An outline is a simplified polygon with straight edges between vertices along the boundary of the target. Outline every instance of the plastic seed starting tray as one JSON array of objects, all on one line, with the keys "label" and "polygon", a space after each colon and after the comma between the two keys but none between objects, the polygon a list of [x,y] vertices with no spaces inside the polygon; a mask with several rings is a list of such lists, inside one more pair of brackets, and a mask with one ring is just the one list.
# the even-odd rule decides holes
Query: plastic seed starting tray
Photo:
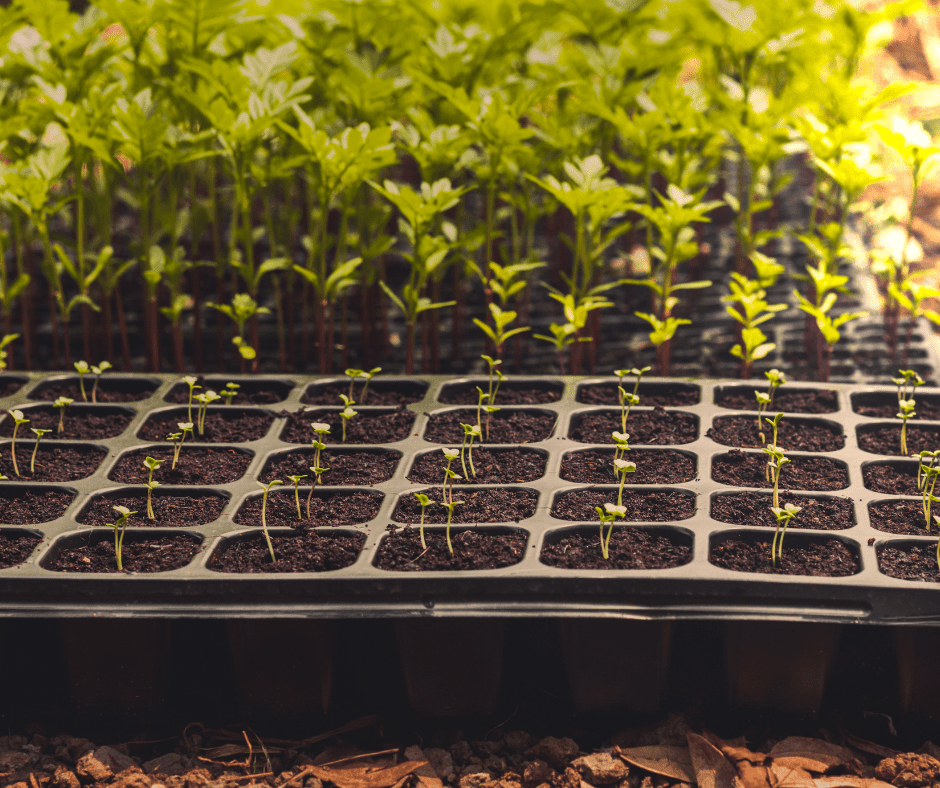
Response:
[{"label": "plastic seed starting tray", "polygon": [[[474,525],[482,530],[521,532],[526,538],[525,555],[517,565],[495,570],[392,572],[373,565],[398,502],[430,487],[407,480],[415,458],[448,445],[424,440],[429,415],[462,407],[440,403],[441,388],[463,382],[486,385],[478,379],[427,377],[376,379],[374,387],[408,384],[421,399],[407,406],[417,417],[406,438],[393,443],[349,448],[401,452],[393,477],[375,486],[331,488],[325,475],[321,490],[360,490],[382,498],[376,517],[342,530],[367,536],[363,548],[352,566],[334,571],[281,574],[228,574],[210,569],[212,552],[261,529],[237,525],[236,512],[261,492],[257,479],[272,458],[310,447],[281,439],[288,423],[280,414],[304,408],[323,411],[324,405],[303,405],[300,398],[313,387],[346,379],[287,376],[220,379],[243,383],[273,383],[280,400],[246,408],[276,416],[262,438],[226,447],[247,454],[248,468],[240,478],[222,485],[161,486],[161,494],[223,496],[222,514],[208,524],[184,528],[128,528],[128,544],[139,534],[182,533],[199,542],[200,550],[188,565],[170,572],[129,574],[57,572],[45,567],[62,547],[113,538],[109,528],[85,526],[78,519],[96,496],[146,492],[144,484],[123,485],[109,479],[115,466],[127,453],[169,446],[138,437],[148,416],[180,407],[164,398],[179,382],[178,376],[111,376],[107,383],[152,384],[154,392],[140,401],[85,406],[85,410],[126,410],[132,418],[120,436],[97,441],[63,441],[69,445],[89,443],[105,450],[104,459],[90,476],[67,483],[43,483],[12,479],[2,482],[2,490],[60,490],[73,497],[62,517],[35,525],[0,525],[0,536],[31,532],[42,540],[25,562],[0,570],[0,616],[341,617],[586,615],[645,618],[780,619],[883,623],[940,623],[940,582],[914,582],[892,578],[880,572],[876,553],[882,546],[936,545],[936,536],[895,536],[872,527],[867,504],[880,501],[920,501],[920,497],[879,494],[865,488],[862,472],[867,465],[916,466],[916,461],[861,451],[857,436],[876,425],[898,426],[899,420],[869,418],[853,411],[853,403],[882,392],[888,404],[895,396],[894,388],[792,383],[780,391],[820,388],[836,392],[837,411],[817,416],[799,415],[800,421],[826,423],[844,434],[844,448],[822,453],[788,452],[788,457],[826,457],[847,470],[848,487],[828,492],[791,490],[813,496],[851,498],[854,526],[836,531],[788,530],[784,549],[818,539],[839,539],[858,562],[858,571],[845,577],[816,577],[731,571],[710,563],[710,548],[728,539],[770,541],[774,528],[727,525],[709,516],[713,496],[750,490],[713,481],[712,463],[733,450],[705,436],[716,417],[755,414],[714,405],[718,389],[746,385],[739,381],[688,381],[644,379],[638,412],[646,410],[641,399],[665,385],[691,391],[698,402],[669,409],[690,415],[697,425],[696,439],[680,445],[651,445],[630,441],[633,448],[678,450],[694,460],[695,479],[675,485],[627,485],[628,490],[675,490],[694,499],[694,515],[665,522],[617,525],[672,534],[691,546],[691,561],[675,568],[654,570],[573,570],[550,567],[539,560],[543,544],[578,529],[597,536],[598,522],[571,522],[553,517],[549,510],[558,495],[587,487],[616,495],[616,484],[587,486],[562,480],[558,474],[564,454],[589,449],[612,449],[611,444],[585,444],[566,437],[571,426],[593,412],[619,413],[619,409],[578,403],[578,388],[593,383],[614,384],[615,378],[510,378],[506,387],[523,386],[558,392],[558,401],[528,407],[550,415],[556,422],[549,438],[528,444],[546,458],[545,475],[535,481],[493,486],[536,491],[538,499],[535,515],[517,522]],[[30,396],[75,375],[5,375],[4,380],[23,379],[22,389],[0,400],[0,408],[28,411],[48,405]],[[920,389],[917,398],[940,401],[940,390]],[[940,422],[915,421],[910,425],[936,429],[940,449]],[[0,458],[10,456],[9,438],[0,441]],[[356,405],[363,416],[377,407]],[[504,415],[521,406],[502,405]],[[16,445],[33,446],[20,435]]]}]

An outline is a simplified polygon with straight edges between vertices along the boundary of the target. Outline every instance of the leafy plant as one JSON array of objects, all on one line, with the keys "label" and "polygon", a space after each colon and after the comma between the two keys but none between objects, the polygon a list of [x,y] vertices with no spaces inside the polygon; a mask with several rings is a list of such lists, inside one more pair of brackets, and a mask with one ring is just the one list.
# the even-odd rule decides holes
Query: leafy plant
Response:
[{"label": "leafy plant", "polygon": [[118,516],[115,523],[107,523],[107,526],[112,528],[115,533],[115,548],[116,562],[118,571],[123,571],[122,556],[123,543],[128,520],[139,512],[131,511],[126,507],[122,506],[114,506],[113,509]]},{"label": "leafy plant", "polygon": [[785,303],[769,304],[766,300],[766,287],[770,287],[784,268],[765,255],[755,252],[751,257],[758,275],[756,280],[749,279],[736,272],[732,272],[729,287],[731,294],[721,299],[732,304],[724,308],[740,325],[741,342],[732,347],[731,354],[741,359],[741,379],[749,379],[753,363],[764,358],[775,349],[777,344],[770,342],[759,326],[772,319],[774,315],[789,308]]}]

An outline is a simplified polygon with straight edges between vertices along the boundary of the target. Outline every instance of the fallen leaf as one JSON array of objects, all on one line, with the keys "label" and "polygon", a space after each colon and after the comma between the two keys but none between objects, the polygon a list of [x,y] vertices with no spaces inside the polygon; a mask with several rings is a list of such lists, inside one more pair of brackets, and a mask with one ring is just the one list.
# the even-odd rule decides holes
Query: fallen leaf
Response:
[{"label": "fallen leaf", "polygon": [[617,748],[620,757],[629,764],[656,774],[689,783],[695,783],[696,779],[688,747],[670,746],[647,746],[623,749]]},{"label": "fallen leaf", "polygon": [[819,739],[791,736],[775,745],[770,752],[775,764],[780,764],[804,769],[808,771],[822,773],[836,766],[842,766],[853,760],[852,753],[844,748]]},{"label": "fallen leaf", "polygon": [[735,788],[735,769],[727,759],[722,755],[721,751],[701,736],[689,732],[687,736],[690,758],[699,788]]},{"label": "fallen leaf", "polygon": [[789,767],[774,762],[769,768],[773,783],[775,784],[776,788],[816,788],[816,785],[811,775],[803,769],[798,767]]},{"label": "fallen leaf", "polygon": [[845,775],[841,776],[835,776],[817,777],[814,781],[817,788],[895,788],[891,784],[872,778],[865,778],[852,775]]},{"label": "fallen leaf", "polygon": [[420,747],[415,745],[407,748],[404,752],[404,756],[410,761],[425,761],[424,765],[418,768],[415,772],[421,784],[428,788],[443,788],[443,783],[442,781]]},{"label": "fallen leaf", "polygon": [[404,778],[414,772],[427,763],[427,761],[405,761],[401,763],[379,768],[375,765],[369,766],[356,766],[344,768],[333,768],[322,766],[310,766],[312,773],[322,780],[328,781],[341,788],[392,788]]}]

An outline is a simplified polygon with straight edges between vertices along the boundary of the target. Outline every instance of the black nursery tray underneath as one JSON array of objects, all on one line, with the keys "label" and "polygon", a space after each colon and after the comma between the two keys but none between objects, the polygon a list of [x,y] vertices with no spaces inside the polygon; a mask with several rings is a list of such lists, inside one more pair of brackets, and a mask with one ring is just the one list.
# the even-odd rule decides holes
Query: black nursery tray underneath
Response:
[{"label": "black nursery tray underneath", "polygon": [[[666,508],[616,526],[609,563],[593,558],[600,553],[595,501],[616,502],[617,480],[604,474],[614,447],[600,432],[589,442],[576,430],[593,419],[619,428],[619,408],[581,394],[607,390],[614,378],[510,378],[516,389],[551,392],[539,402],[501,403],[500,422],[534,412],[548,430],[522,445],[490,443],[475,449],[482,476],[472,485],[454,486],[454,497],[482,502],[453,512],[455,549],[477,544],[479,561],[442,560],[443,510],[427,511],[430,559],[398,547],[395,560],[384,558],[398,537],[415,542],[420,509],[413,493],[441,497],[433,460],[445,446],[428,433],[431,415],[472,414],[466,405],[445,404],[446,393],[481,381],[430,376],[381,379],[375,404],[357,405],[362,425],[370,414],[411,426],[391,443],[369,444],[370,431],[350,429],[350,443],[341,443],[338,424],[333,427],[321,465],[336,465],[335,481],[327,471],[312,496],[314,515],[329,501],[347,501],[352,515],[311,531],[285,527],[304,522],[314,449],[288,429],[310,431],[310,421],[335,422],[340,408],[318,394],[346,389],[344,378],[251,377],[252,403],[211,406],[215,418],[258,413],[261,427],[245,444],[218,443],[218,436],[186,437],[180,469],[170,470],[170,444],[144,439],[142,428],[157,413],[183,414],[180,404],[167,406],[180,380],[176,376],[141,376],[143,399],[80,407],[83,412],[131,417],[116,436],[60,444],[102,458],[87,477],[56,481],[26,473],[33,442],[20,434],[16,441],[21,478],[12,475],[9,439],[0,439],[0,463],[10,480],[1,483],[0,531],[5,551],[0,567],[0,616],[330,617],[521,616],[535,615],[729,619],[772,618],[813,621],[940,624],[940,572],[925,557],[914,572],[895,569],[936,551],[937,529],[919,531],[915,521],[889,527],[873,520],[887,510],[895,520],[920,504],[909,488],[916,462],[860,449],[860,439],[898,427],[899,421],[858,412],[858,402],[873,407],[892,402],[894,388],[796,383],[803,399],[814,390],[828,392],[824,412],[786,415],[802,428],[815,425],[840,434],[831,451],[790,451],[794,479],[804,480],[783,499],[820,507],[792,525],[784,543],[786,565],[776,572],[763,555],[775,531],[765,516],[748,523],[747,507],[761,506],[763,453],[749,445],[737,448],[707,437],[720,417],[756,418],[746,397],[720,399],[731,389],[740,396],[742,381],[645,380],[627,426],[680,420],[690,431],[681,444],[662,443],[659,431],[643,444],[639,428],[631,456],[640,471],[627,478],[624,496]],[[105,502],[130,500],[138,511],[145,506],[146,476],[140,463],[146,455],[167,458],[160,472],[155,525],[128,529],[128,546],[173,537],[193,546],[193,559],[165,572],[150,564],[140,572],[55,571],[56,557],[85,546],[104,556],[112,539]],[[303,559],[269,572],[258,514],[262,479],[269,483],[276,468],[284,484],[273,492],[268,515],[278,554],[300,545]],[[0,409],[22,408],[68,375],[17,375],[23,386],[0,400]],[[568,494],[590,500],[581,520],[566,519],[552,508]],[[919,435],[940,439],[940,422],[922,418],[915,423]],[[656,394],[679,384],[682,402],[662,408]],[[223,469],[222,484],[200,476],[200,467]],[[920,389],[916,395],[930,402],[939,391]],[[403,387],[402,405],[393,404],[396,383]],[[745,513],[742,518],[724,513],[732,503]],[[304,475],[296,492],[286,474]],[[521,499],[525,505],[501,506],[507,496]],[[512,550],[512,560],[486,558]],[[37,496],[56,505],[36,508]],[[825,521],[838,508],[839,525]],[[504,464],[510,478],[494,476]],[[459,458],[452,469],[465,476]]]}]

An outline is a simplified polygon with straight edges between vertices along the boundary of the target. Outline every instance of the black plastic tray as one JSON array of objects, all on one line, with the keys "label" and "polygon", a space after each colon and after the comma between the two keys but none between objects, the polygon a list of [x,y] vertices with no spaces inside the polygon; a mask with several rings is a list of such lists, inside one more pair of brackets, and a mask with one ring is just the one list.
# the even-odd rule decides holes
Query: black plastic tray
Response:
[{"label": "black plastic tray", "polygon": [[[774,529],[725,525],[708,516],[712,495],[746,490],[711,481],[712,458],[730,450],[704,436],[714,417],[742,413],[713,405],[716,387],[742,385],[740,380],[684,382],[701,390],[700,403],[675,409],[697,416],[700,436],[692,443],[671,447],[697,456],[697,479],[669,486],[698,496],[693,518],[651,526],[692,535],[692,562],[669,570],[575,571],[551,568],[538,561],[542,542],[558,531],[579,525],[553,518],[548,511],[557,492],[584,487],[558,478],[563,454],[593,447],[565,438],[572,418],[597,407],[576,403],[576,387],[591,382],[613,382],[613,378],[512,378],[514,382],[545,380],[565,386],[559,402],[537,406],[558,416],[550,438],[530,445],[548,455],[545,477],[520,486],[540,493],[536,515],[520,522],[477,526],[519,529],[529,537],[526,555],[518,565],[493,571],[396,573],[374,568],[373,560],[399,499],[423,488],[406,480],[414,455],[442,446],[423,440],[427,413],[454,408],[436,401],[443,384],[461,380],[441,377],[387,378],[383,381],[420,380],[429,384],[424,399],[408,407],[419,415],[407,439],[386,446],[404,454],[391,480],[366,489],[385,495],[377,517],[359,528],[368,538],[355,564],[339,571],[285,575],[231,575],[208,570],[207,559],[219,544],[240,534],[260,530],[236,526],[232,517],[246,498],[260,493],[256,478],[271,454],[302,447],[279,439],[285,422],[276,418],[264,438],[239,446],[253,457],[242,479],[214,487],[160,487],[166,492],[214,489],[229,497],[219,518],[207,525],[183,529],[135,529],[153,536],[161,530],[201,537],[204,549],[187,567],[158,574],[67,574],[42,569],[43,559],[60,541],[91,530],[74,519],[92,496],[126,487],[108,480],[108,474],[123,452],[155,445],[135,436],[152,410],[169,407],[164,398],[179,376],[146,376],[158,383],[151,398],[122,404],[136,414],[122,436],[94,443],[108,449],[107,457],[91,477],[61,485],[43,484],[44,489],[60,487],[77,493],[62,517],[39,525],[1,527],[39,533],[45,538],[25,563],[0,571],[0,616],[315,617],[488,616],[606,616],[678,619],[777,619],[883,623],[940,623],[940,584],[909,582],[882,575],[877,565],[875,548],[889,542],[934,544],[933,537],[895,537],[870,527],[867,503],[897,497],[870,492],[862,485],[861,466],[889,458],[860,451],[856,441],[856,427],[885,421],[863,417],[851,411],[850,394],[866,390],[894,394],[893,387],[821,386],[837,392],[839,411],[820,417],[841,424],[847,437],[842,450],[812,455],[831,457],[848,467],[850,487],[829,494],[853,499],[856,525],[844,531],[825,531],[825,536],[843,540],[860,559],[861,571],[845,578],[817,578],[741,573],[720,568],[708,562],[709,543],[738,533],[768,537]],[[275,413],[300,409],[300,398],[311,383],[343,378],[271,377],[291,388],[283,401],[264,406]],[[28,408],[33,387],[66,375],[32,375],[17,394],[0,400],[0,409]],[[821,532],[792,529],[789,540]],[[647,379],[644,386],[678,381]],[[3,440],[0,452],[9,453],[9,440]],[[939,393],[921,388],[919,396]]]}]

